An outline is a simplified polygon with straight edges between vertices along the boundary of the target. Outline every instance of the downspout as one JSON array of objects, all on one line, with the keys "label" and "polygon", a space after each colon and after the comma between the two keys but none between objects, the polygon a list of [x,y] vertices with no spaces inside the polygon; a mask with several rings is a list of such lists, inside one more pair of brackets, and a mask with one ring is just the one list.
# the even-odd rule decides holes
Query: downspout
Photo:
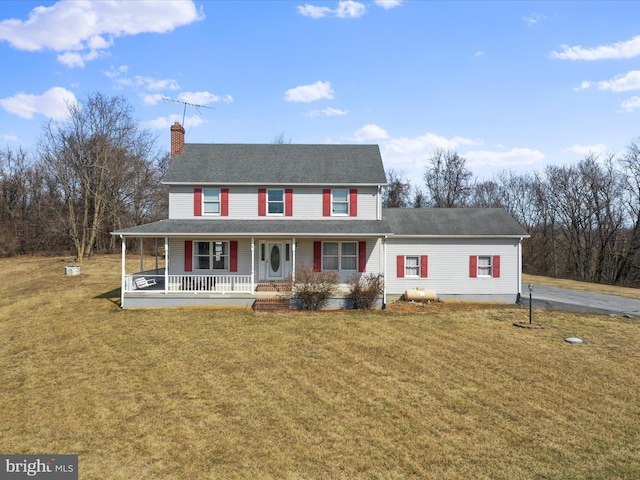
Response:
[{"label": "downspout", "polygon": [[125,282],[126,276],[126,266],[125,268],[126,260],[126,241],[124,236],[120,234],[121,242],[121,305],[120,303],[121,308],[124,308],[124,301],[126,281]]},{"label": "downspout", "polygon": [[517,255],[518,270],[517,275],[517,298],[516,302],[518,303],[521,297],[522,275],[522,242],[523,238],[521,237],[519,240],[517,247],[518,252]]}]

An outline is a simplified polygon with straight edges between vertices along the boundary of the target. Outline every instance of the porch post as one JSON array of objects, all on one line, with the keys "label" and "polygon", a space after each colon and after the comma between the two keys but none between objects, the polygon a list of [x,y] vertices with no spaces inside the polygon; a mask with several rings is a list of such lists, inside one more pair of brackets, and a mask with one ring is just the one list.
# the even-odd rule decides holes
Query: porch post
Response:
[{"label": "porch post", "polygon": [[254,237],[251,237],[251,292],[255,291],[254,290],[255,265],[255,241]]},{"label": "porch post", "polygon": [[292,258],[291,273],[292,283],[296,282],[295,281],[295,276],[296,256],[296,239],[294,236],[292,239],[292,248],[291,246],[292,252]]},{"label": "porch post", "polygon": [[168,287],[169,287],[168,283],[169,257],[169,242],[168,237],[164,237],[164,244],[165,264],[164,273],[165,293],[169,292],[168,291]]},{"label": "porch post", "polygon": [[383,262],[383,280],[384,278],[383,290],[382,309],[386,309],[387,284],[387,261],[386,242],[387,236],[383,237],[382,238]]},{"label": "porch post", "polygon": [[121,241],[121,308],[125,307],[124,306],[124,301],[126,282],[126,240],[124,236],[120,235]]},{"label": "porch post", "polygon": [[140,246],[140,272],[141,274],[144,270],[143,248],[143,238],[139,238]]}]

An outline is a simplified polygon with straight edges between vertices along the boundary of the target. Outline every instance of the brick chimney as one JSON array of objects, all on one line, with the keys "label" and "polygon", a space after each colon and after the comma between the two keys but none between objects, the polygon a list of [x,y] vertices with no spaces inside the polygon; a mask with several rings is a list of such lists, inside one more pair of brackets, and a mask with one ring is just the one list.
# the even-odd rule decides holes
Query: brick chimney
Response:
[{"label": "brick chimney", "polygon": [[184,145],[184,138],[185,130],[177,120],[170,128],[171,132],[171,161],[177,155],[181,153]]}]

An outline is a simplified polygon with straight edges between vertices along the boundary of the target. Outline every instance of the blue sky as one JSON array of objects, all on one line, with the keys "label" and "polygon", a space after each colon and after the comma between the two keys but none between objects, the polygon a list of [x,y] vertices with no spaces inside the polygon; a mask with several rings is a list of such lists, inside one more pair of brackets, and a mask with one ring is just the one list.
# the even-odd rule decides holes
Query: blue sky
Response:
[{"label": "blue sky", "polygon": [[[66,104],[95,92],[126,97],[142,127],[150,129],[168,150],[170,124],[184,119],[187,142],[244,143],[270,143],[281,133],[294,143],[379,143],[386,168],[403,172],[419,185],[428,158],[436,148],[457,149],[477,177],[488,177],[501,170],[532,171],[550,164],[570,164],[593,152],[603,156],[620,153],[640,132],[640,2],[624,1],[513,2],[389,0],[295,1],[58,1],[0,1],[0,146],[34,148],[44,122],[65,117]],[[197,109],[161,100],[165,97],[210,107]]]}]

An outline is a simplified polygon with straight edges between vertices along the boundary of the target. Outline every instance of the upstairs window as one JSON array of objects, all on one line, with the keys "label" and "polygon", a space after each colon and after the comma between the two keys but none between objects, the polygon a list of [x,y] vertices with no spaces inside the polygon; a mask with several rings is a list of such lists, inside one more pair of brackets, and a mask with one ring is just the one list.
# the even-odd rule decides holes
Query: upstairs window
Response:
[{"label": "upstairs window", "polygon": [[283,189],[267,189],[267,211],[269,215],[284,215],[285,211],[285,198]]},{"label": "upstairs window", "polygon": [[220,215],[220,189],[203,189],[203,213],[206,215]]},{"label": "upstairs window", "polygon": [[333,189],[332,192],[332,215],[349,215],[349,190],[345,189]]}]

